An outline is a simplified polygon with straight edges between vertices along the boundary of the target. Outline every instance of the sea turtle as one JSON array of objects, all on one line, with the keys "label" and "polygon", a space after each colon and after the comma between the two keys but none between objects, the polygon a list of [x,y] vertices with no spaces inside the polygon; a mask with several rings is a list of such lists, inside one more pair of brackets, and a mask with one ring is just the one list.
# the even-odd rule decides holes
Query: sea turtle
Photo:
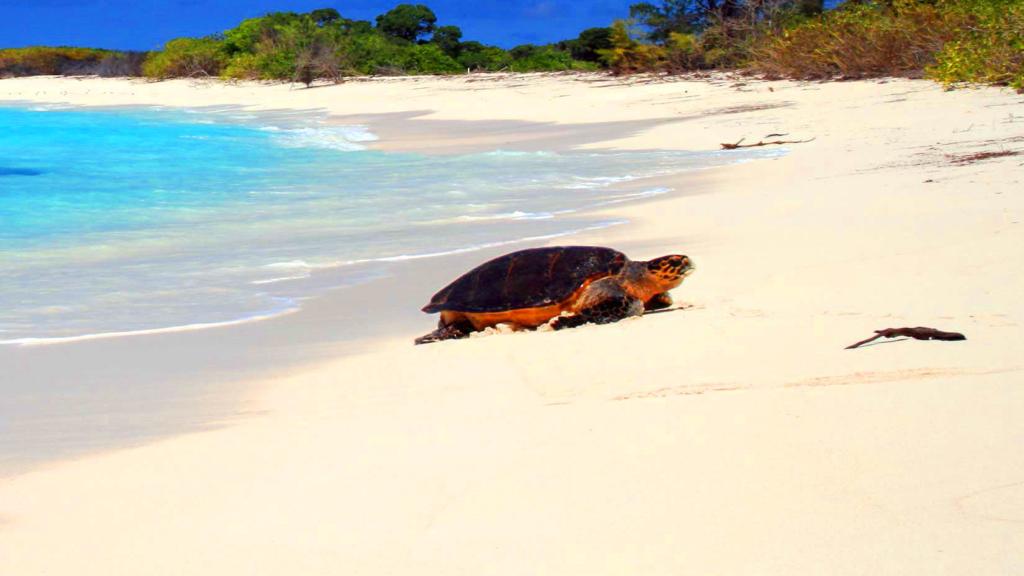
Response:
[{"label": "sea turtle", "polygon": [[607,323],[642,314],[646,310],[665,308],[673,304],[668,291],[678,286],[695,268],[685,255],[667,255],[648,261],[630,261],[623,253],[609,248],[585,246],[567,246],[527,249],[497,257],[469,271],[438,292],[422,310],[427,313],[441,312],[437,330],[415,340],[417,344],[469,336],[471,332],[504,323],[517,328],[534,328],[554,320],[551,325],[555,330],[589,323]]}]

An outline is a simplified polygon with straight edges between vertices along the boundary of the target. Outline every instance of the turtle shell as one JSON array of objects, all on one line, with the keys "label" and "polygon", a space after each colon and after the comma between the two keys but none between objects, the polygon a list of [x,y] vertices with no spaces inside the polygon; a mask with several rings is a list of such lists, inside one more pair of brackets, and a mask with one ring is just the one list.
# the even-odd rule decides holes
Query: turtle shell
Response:
[{"label": "turtle shell", "polygon": [[610,248],[581,246],[527,249],[503,255],[482,264],[463,275],[437,293],[423,311],[429,313],[450,310],[468,312],[494,312],[551,305],[564,301],[585,282],[617,274],[628,260],[624,254]]}]

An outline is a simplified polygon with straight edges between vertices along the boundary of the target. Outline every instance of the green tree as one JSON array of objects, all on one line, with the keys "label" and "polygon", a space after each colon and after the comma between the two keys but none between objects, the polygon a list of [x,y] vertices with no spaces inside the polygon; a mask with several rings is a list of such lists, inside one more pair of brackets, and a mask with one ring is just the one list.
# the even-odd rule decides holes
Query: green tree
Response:
[{"label": "green tree", "polygon": [[702,19],[700,11],[693,0],[663,0],[659,5],[648,2],[637,3],[630,6],[630,18],[647,30],[647,37],[652,41],[658,43],[664,42],[668,39],[671,32],[692,32],[699,28]]},{"label": "green tree", "polygon": [[451,57],[457,57],[459,51],[460,41],[463,35],[461,29],[456,26],[449,25],[438,27],[434,32],[431,42],[438,46],[444,53]]},{"label": "green tree", "polygon": [[599,50],[605,50],[612,47],[611,38],[611,29],[606,27],[599,28],[591,28],[583,30],[579,35],[576,40],[571,42],[569,49],[570,53],[574,59],[589,62],[596,62],[600,61]]},{"label": "green tree", "polygon": [[536,54],[540,51],[540,47],[532,44],[521,44],[523,45],[518,45],[509,50],[510,56],[515,60],[521,60],[529,58]]},{"label": "green tree", "polygon": [[358,35],[359,34],[369,34],[374,33],[374,26],[372,22],[363,20],[356,20],[342,19],[339,26],[340,30],[348,34]]},{"label": "green tree", "polygon": [[437,18],[433,11],[425,5],[400,4],[386,13],[376,17],[377,28],[386,35],[414,42],[423,36],[431,33],[435,28]]},{"label": "green tree", "polygon": [[340,14],[335,8],[323,8],[321,9],[316,9],[309,13],[309,15],[319,28],[341,20],[343,19]]},{"label": "green tree", "polygon": [[509,53],[501,48],[491,46],[487,46],[475,41],[460,42],[458,61],[463,68],[472,71],[500,71],[510,66],[512,61]]},{"label": "green tree", "polygon": [[254,51],[256,45],[259,41],[264,27],[264,18],[253,18],[244,20],[236,27],[224,32],[224,50],[229,54],[246,53],[250,53]]},{"label": "green tree", "polygon": [[665,43],[669,38],[671,33],[693,33],[723,22],[741,19],[746,16],[756,16],[760,12],[769,11],[794,2],[807,5],[807,13],[812,13],[815,5],[823,7],[823,0],[661,0],[657,4],[645,1],[630,6],[630,17],[647,30],[648,39],[657,43]]},{"label": "green tree", "polygon": [[257,51],[259,43],[273,42],[283,34],[287,29],[296,25],[298,20],[309,17],[293,12],[275,12],[256,18],[246,19],[237,27],[224,32],[224,49],[229,54],[244,52],[253,53]]},{"label": "green tree", "polygon": [[632,21],[619,20],[613,23],[611,30],[611,48],[599,51],[600,56],[605,63],[614,73],[619,74],[655,70],[661,67],[665,61],[666,51],[662,46],[638,42]]}]

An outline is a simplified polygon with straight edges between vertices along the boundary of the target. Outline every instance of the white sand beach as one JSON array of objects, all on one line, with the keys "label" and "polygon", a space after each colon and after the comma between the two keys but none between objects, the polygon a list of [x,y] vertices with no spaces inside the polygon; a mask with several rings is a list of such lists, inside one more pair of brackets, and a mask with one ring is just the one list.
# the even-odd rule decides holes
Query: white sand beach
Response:
[{"label": "white sand beach", "polygon": [[[0,100],[83,105],[243,106],[256,110],[325,110],[340,123],[368,124],[384,149],[445,153],[469,149],[718,149],[723,142],[795,139],[785,156],[709,170],[661,183],[677,193],[605,208],[629,224],[557,239],[557,243],[610,245],[639,260],[681,251],[694,259],[698,271],[673,293],[681,309],[611,324],[563,331],[501,334],[415,347],[411,343],[437,321],[416,311],[445,283],[502,248],[412,263],[395,279],[327,296],[286,320],[257,323],[270,340],[333,327],[332,308],[371,293],[392,311],[353,320],[387,326],[344,350],[310,343],[304,360],[250,375],[235,389],[238,416],[217,427],[51,462],[0,480],[0,575],[305,575],[334,574],[526,575],[1005,575],[1024,573],[1024,187],[1024,96],[991,87],[950,91],[923,80],[798,83],[730,79],[620,79],[593,74],[361,80],[306,90],[284,85],[43,78],[0,80]],[[964,342],[886,341],[852,351],[843,348],[881,328],[926,326],[965,333]],[[110,340],[89,354],[113,358],[167,343],[142,337]],[[256,336],[230,326],[173,341],[194,347]],[[26,374],[24,348],[5,351],[4,361]],[[46,346],[46,358],[73,357],[76,344]],[[987,158],[971,157],[984,152],[1020,152]]]}]

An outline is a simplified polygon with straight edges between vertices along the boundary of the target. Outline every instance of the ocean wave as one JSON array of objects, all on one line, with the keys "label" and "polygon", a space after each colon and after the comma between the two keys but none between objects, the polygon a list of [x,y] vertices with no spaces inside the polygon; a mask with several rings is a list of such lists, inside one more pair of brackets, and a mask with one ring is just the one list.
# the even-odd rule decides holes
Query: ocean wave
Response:
[{"label": "ocean wave", "polygon": [[562,189],[575,190],[582,190],[604,188],[620,183],[631,181],[641,177],[628,174],[623,176],[601,177],[584,177],[574,176],[576,182],[562,186]]},{"label": "ocean wave", "polygon": [[293,260],[291,261],[275,262],[263,265],[262,268],[286,273],[284,275],[249,281],[249,285],[265,285],[297,280],[302,280],[310,278],[314,270],[336,268],[344,263],[335,261],[315,263],[311,263],[304,260]]},{"label": "ocean wave", "polygon": [[65,104],[41,104],[29,107],[28,110],[36,112],[45,112],[56,111],[69,110],[74,108],[74,106]]},{"label": "ocean wave", "polygon": [[304,273],[304,274],[271,278],[259,280],[255,280],[250,282],[251,285],[261,285],[270,284],[288,281],[305,279],[310,277],[310,273]]},{"label": "ocean wave", "polygon": [[228,321],[197,323],[147,329],[95,333],[72,336],[50,337],[30,337],[5,340],[0,340],[0,345],[21,346],[37,346],[126,337],[186,332],[233,326],[270,319],[299,311],[299,307],[294,300],[285,298],[277,298],[286,305],[271,311]]},{"label": "ocean wave", "polygon": [[465,215],[457,217],[456,220],[461,221],[481,221],[504,220],[541,220],[555,218],[555,213],[547,212],[526,212],[518,210],[513,212],[505,213],[482,215]]},{"label": "ocean wave", "polygon": [[490,151],[478,153],[479,156],[490,157],[553,157],[558,155],[557,153],[546,151],[527,151],[505,150],[498,149]]},{"label": "ocean wave", "polygon": [[478,213],[461,215],[424,222],[421,224],[432,226],[477,222],[500,221],[523,221],[550,220],[559,216],[578,212],[574,209],[567,209],[548,211],[533,212],[517,210],[511,212],[489,213],[479,213],[491,206],[485,205],[468,204],[464,206],[476,210]]},{"label": "ocean wave", "polygon": [[[29,337],[0,340],[0,345],[19,346],[42,346],[105,339],[185,332],[235,326],[270,319],[297,312],[301,308],[296,299],[290,298],[274,298],[284,305],[270,311],[237,319],[217,322],[204,322],[148,329],[104,332],[71,336],[49,337]],[[550,234],[528,236],[509,240],[483,243],[465,247],[442,251],[350,260],[333,264],[321,264],[313,265],[301,260],[275,263],[264,266],[271,268],[333,268],[363,264],[402,262],[461,254],[522,243],[548,240],[611,227],[626,223],[626,220],[611,220]],[[252,282],[254,284],[307,278],[305,276],[275,278]]]},{"label": "ocean wave", "polygon": [[594,205],[598,206],[617,204],[647,198],[663,195],[673,191],[673,188],[663,187],[659,187],[638,192],[605,197],[603,200]]},{"label": "ocean wave", "polygon": [[295,128],[265,127],[261,130],[274,133],[272,138],[278,145],[291,148],[314,148],[344,151],[359,151],[367,149],[362,143],[370,142],[378,140],[377,136],[370,132],[366,126],[354,126],[314,127]]},{"label": "ocean wave", "polygon": [[295,260],[269,263],[263,266],[264,268],[279,269],[310,269],[329,268],[337,266],[339,262],[315,263],[311,263],[300,259]]}]

